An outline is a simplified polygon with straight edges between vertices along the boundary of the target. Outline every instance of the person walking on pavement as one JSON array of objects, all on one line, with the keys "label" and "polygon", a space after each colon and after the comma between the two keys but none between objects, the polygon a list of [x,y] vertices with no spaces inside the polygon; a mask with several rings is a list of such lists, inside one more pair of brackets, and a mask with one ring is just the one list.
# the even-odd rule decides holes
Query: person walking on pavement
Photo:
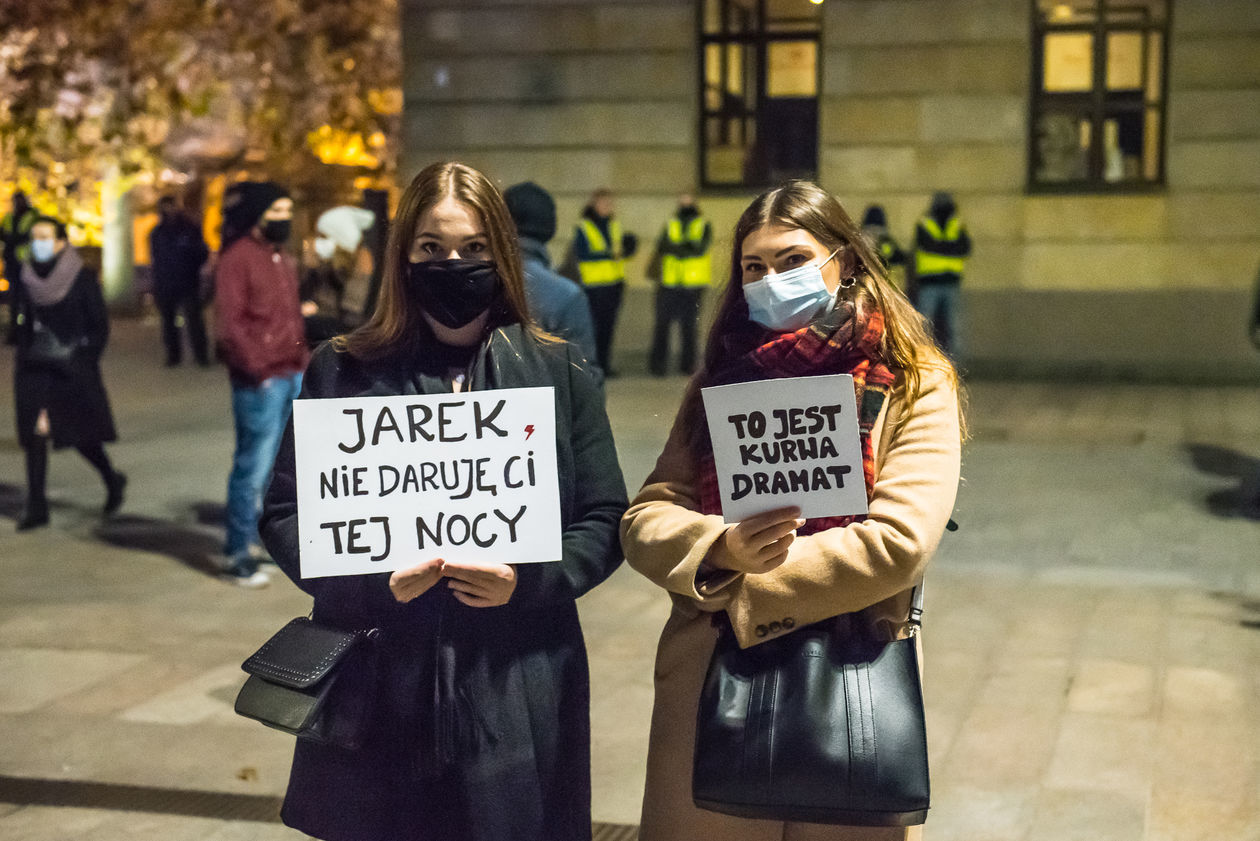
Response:
[{"label": "person walking on pavement", "polygon": [[712,228],[708,220],[702,216],[690,192],[680,195],[678,209],[666,224],[658,238],[650,272],[657,283],[655,301],[655,319],[649,365],[652,374],[661,377],[667,374],[671,325],[678,322],[680,334],[679,372],[689,376],[694,370],[696,354],[696,335],[704,290],[711,284],[711,260]]},{"label": "person walking on pavement", "polygon": [[917,223],[915,236],[914,269],[914,300],[919,312],[929,320],[938,343],[951,358],[958,359],[961,355],[960,287],[966,258],[971,254],[971,241],[967,231],[958,215],[955,201],[948,192],[938,192],[933,195],[928,212]]},{"label": "person walking on pavement", "polygon": [[0,240],[3,246],[4,279],[8,282],[9,291],[18,283],[22,264],[29,256],[29,243],[31,236],[31,229],[39,213],[31,206],[25,193],[19,190],[14,193],[12,199],[12,208],[0,221]]},{"label": "person walking on pavement", "polygon": [[46,483],[49,439],[56,450],[73,446],[100,474],[106,490],[104,514],[110,516],[122,506],[127,477],[114,468],[103,447],[118,437],[100,369],[100,359],[108,340],[109,324],[103,294],[95,272],[84,263],[76,249],[68,244],[65,225],[53,217],[38,216],[30,227],[30,258],[21,265],[10,311],[11,327],[8,342],[16,347],[15,372],[15,403],[18,441],[26,455],[27,501],[17,529],[23,532],[49,523]]},{"label": "person walking on pavement", "polygon": [[621,562],[616,526],[626,506],[625,489],[599,383],[573,345],[540,332],[529,316],[515,229],[501,193],[482,173],[457,163],[437,163],[423,169],[403,192],[391,232],[379,307],[363,327],[318,348],[305,377],[303,399],[400,394],[447,395],[491,389],[547,387],[555,394],[555,441],[558,470],[562,556],[551,563],[512,564],[509,548],[500,563],[471,565],[412,550],[414,566],[379,574],[308,578],[301,577],[294,434],[288,425],[268,493],[261,528],[268,549],[295,584],[313,597],[313,621],[346,630],[378,628],[379,674],[362,745],[354,752],[299,738],[281,816],[287,825],[327,841],[578,841],[591,838],[589,687],[588,664],[575,600],[610,576]]},{"label": "person walking on pavement", "polygon": [[163,196],[158,203],[160,220],[149,235],[154,298],[161,318],[162,338],[166,352],[165,363],[168,367],[178,366],[182,360],[182,338],[178,319],[182,314],[188,333],[189,343],[196,362],[203,367],[210,364],[200,289],[200,272],[210,254],[199,226],[182,212],[173,196]]},{"label": "person walking on pavement", "polygon": [[597,366],[595,334],[588,300],[581,288],[552,269],[547,244],[554,236],[557,228],[555,203],[553,197],[543,188],[531,181],[510,186],[503,195],[517,231],[525,276],[525,290],[530,313],[543,329],[574,344],[592,366]]},{"label": "person walking on pavement", "polygon": [[611,190],[602,187],[593,194],[576,228],[572,247],[578,275],[589,302],[595,330],[596,361],[607,378],[617,376],[611,364],[611,353],[617,317],[623,300],[625,281],[625,262],[637,251],[637,239],[634,234],[624,232],[621,223],[614,216],[614,196]]},{"label": "person walking on pavement", "polygon": [[225,556],[227,574],[244,587],[261,587],[269,583],[269,576],[259,569],[256,554],[258,518],[262,499],[293,399],[297,396],[308,357],[300,308],[296,261],[282,249],[290,234],[293,202],[281,187],[271,182],[245,182],[234,187],[225,200],[225,220],[235,232],[236,239],[225,244],[216,272],[215,320],[217,353],[229,370],[236,441],[227,493]]}]

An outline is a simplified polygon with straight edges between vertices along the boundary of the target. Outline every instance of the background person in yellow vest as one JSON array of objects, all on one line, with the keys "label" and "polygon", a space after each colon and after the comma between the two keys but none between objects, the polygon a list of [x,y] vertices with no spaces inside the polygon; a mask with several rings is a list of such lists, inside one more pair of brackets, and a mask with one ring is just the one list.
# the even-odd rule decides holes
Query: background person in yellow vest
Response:
[{"label": "background person in yellow vest", "polygon": [[660,234],[648,274],[657,284],[655,300],[655,322],[649,367],[652,374],[659,377],[667,374],[671,324],[676,321],[679,325],[681,345],[679,359],[679,373],[689,375],[694,371],[696,352],[696,334],[704,288],[710,286],[712,227],[696,207],[692,194],[683,193],[679,199],[679,206]]},{"label": "background person in yellow vest", "polygon": [[613,192],[603,187],[593,194],[576,228],[572,249],[579,280],[587,296],[594,325],[597,360],[606,377],[616,376],[610,357],[615,326],[624,291],[625,263],[637,250],[637,236],[624,232],[619,221],[614,216]]},{"label": "background person in yellow vest", "polygon": [[971,251],[971,239],[958,216],[954,198],[948,192],[936,192],[933,197],[927,214],[916,225],[914,262],[915,292],[914,301],[917,308],[930,322],[938,344],[955,360],[961,355],[960,303],[960,287],[965,260]]},{"label": "background person in yellow vest", "polygon": [[889,270],[889,277],[902,292],[906,292],[905,273],[904,269],[907,263],[907,255],[890,233],[884,208],[880,205],[872,204],[865,209],[861,225],[862,231],[870,241],[873,248]]},{"label": "background person in yellow vest", "polygon": [[9,295],[18,282],[22,261],[29,259],[29,244],[31,237],[31,229],[39,214],[30,204],[24,192],[16,191],[12,198],[12,210],[0,220],[0,239],[3,245],[4,282],[0,291],[0,299]]}]

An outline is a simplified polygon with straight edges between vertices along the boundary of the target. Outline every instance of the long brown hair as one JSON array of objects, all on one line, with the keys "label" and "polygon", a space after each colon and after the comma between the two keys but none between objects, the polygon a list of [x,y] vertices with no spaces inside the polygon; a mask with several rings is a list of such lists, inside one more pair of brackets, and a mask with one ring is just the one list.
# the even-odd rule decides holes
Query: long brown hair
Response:
[{"label": "long brown hair", "polygon": [[485,228],[492,258],[502,281],[501,298],[492,309],[487,329],[518,321],[534,338],[548,338],[531,322],[525,295],[524,276],[515,227],[501,193],[487,177],[477,170],[457,162],[443,162],[430,165],[417,174],[402,195],[389,236],[377,308],[369,320],[353,332],[334,340],[334,345],[360,358],[376,359],[413,346],[431,332],[406,290],[405,274],[417,226],[423,214],[449,196],[471,209]]},{"label": "long brown hair", "polygon": [[812,182],[795,179],[761,194],[746,209],[735,226],[729,277],[706,343],[701,371],[693,379],[684,402],[683,421],[692,439],[708,432],[696,428],[701,418],[700,390],[731,356],[747,352],[764,340],[765,332],[750,321],[742,286],[742,245],[751,232],[768,225],[806,230],[835,256],[842,280],[854,279],[853,286],[839,288],[838,298],[853,302],[858,314],[874,311],[882,313],[885,327],[879,350],[884,362],[898,373],[904,387],[907,406],[901,420],[907,418],[920,393],[923,370],[933,369],[945,372],[955,389],[961,389],[957,372],[926,329],[923,318],[891,282],[885,266],[870,243],[837,199]]}]

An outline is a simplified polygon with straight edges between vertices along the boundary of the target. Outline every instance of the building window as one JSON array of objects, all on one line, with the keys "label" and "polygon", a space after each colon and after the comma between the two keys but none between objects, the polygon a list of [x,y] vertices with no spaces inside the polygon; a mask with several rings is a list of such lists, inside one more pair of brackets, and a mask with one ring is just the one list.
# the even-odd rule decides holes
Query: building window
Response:
[{"label": "building window", "polygon": [[1167,100],[1167,47],[1172,0],[1033,0],[1033,62],[1028,164],[1029,191],[1041,192],[1103,192],[1150,189],[1163,185],[1165,174],[1164,141]]},{"label": "building window", "polygon": [[817,172],[820,6],[810,0],[701,0],[701,84],[700,167],[703,186],[765,187],[793,177],[814,178]]}]

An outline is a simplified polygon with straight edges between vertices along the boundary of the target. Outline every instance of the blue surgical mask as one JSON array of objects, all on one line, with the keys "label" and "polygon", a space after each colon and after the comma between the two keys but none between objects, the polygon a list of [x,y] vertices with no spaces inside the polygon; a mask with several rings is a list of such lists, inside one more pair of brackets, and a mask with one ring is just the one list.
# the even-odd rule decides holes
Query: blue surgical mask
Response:
[{"label": "blue surgical mask", "polygon": [[743,291],[751,320],[771,330],[782,332],[793,332],[806,326],[832,302],[834,294],[826,288],[820,269],[838,253],[834,251],[819,264],[810,263],[781,273],[768,274],[762,278],[744,285]]},{"label": "blue surgical mask", "polygon": [[30,247],[32,259],[36,262],[47,262],[53,259],[55,255],[55,241],[47,239],[35,239],[30,242]]}]

